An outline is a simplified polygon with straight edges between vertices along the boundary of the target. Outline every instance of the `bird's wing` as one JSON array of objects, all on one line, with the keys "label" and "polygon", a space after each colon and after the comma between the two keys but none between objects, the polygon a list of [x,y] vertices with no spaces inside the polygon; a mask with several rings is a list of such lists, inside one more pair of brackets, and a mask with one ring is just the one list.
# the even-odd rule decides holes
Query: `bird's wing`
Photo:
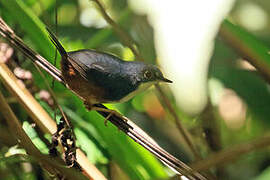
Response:
[{"label": "bird's wing", "polygon": [[76,69],[85,80],[89,81],[89,79],[93,79],[92,80],[97,78],[106,76],[109,77],[111,73],[112,74],[118,72],[118,70],[120,71],[119,66],[115,66],[115,65],[111,63],[107,63],[106,61],[101,61],[89,63],[84,63],[78,60],[75,61],[75,60],[70,57],[69,60],[69,61],[74,68]]}]

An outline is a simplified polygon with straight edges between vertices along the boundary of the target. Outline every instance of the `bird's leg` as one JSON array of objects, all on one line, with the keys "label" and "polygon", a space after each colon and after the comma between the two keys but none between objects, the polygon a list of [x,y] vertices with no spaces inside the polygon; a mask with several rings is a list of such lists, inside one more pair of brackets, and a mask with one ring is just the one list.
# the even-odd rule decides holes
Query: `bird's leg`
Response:
[{"label": "bird's leg", "polygon": [[93,106],[92,105],[92,104],[86,101],[84,101],[85,108],[89,111],[91,111]]},{"label": "bird's leg", "polygon": [[118,112],[114,110],[102,108],[101,107],[97,107],[93,106],[92,109],[93,110],[102,112],[106,112],[110,114],[105,118],[105,125],[107,125],[107,121],[108,121],[110,117],[114,115],[122,119],[126,122],[128,121],[128,118],[124,116]]},{"label": "bird's leg", "polygon": [[122,119],[126,122],[128,121],[128,117],[127,119],[126,117],[122,115],[118,112],[114,110],[107,109],[100,107],[96,107],[89,103],[90,102],[84,101],[84,104],[86,108],[90,111],[93,110],[97,111],[106,112],[110,114],[105,118],[105,122],[104,123],[106,127],[107,125],[107,123],[109,119],[112,115],[114,115]]},{"label": "bird's leg", "polygon": [[[84,104],[85,106],[88,111],[95,110],[94,108],[96,107],[92,106],[92,104],[86,101],[84,101]],[[110,114],[105,118],[104,125],[107,126],[107,122],[111,114]]]}]

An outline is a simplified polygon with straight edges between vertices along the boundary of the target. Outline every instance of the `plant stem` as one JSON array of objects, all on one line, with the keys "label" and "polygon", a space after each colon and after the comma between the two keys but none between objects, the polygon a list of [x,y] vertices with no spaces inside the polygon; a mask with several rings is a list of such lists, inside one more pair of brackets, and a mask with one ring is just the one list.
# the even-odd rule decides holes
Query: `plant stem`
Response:
[{"label": "plant stem", "polygon": [[[196,150],[195,146],[194,146],[190,137],[191,137],[188,132],[181,123],[181,122],[177,114],[168,98],[162,88],[158,85],[156,85],[156,87],[163,101],[165,102],[166,108],[168,108],[169,112],[173,115],[176,126],[180,133],[183,137],[190,150],[196,159],[201,159],[200,155]],[[137,59],[141,61],[145,61],[144,60],[138,50],[134,48],[133,44],[135,44],[133,39],[116,23],[114,21],[106,12],[106,11],[100,0],[93,0],[98,6],[104,18],[107,22],[109,24],[110,24],[115,31],[121,38],[122,39],[124,44],[129,47]],[[159,100],[161,101],[160,97]]]},{"label": "plant stem", "polygon": [[266,147],[270,145],[270,136],[268,135],[269,136],[262,137],[253,141],[249,143],[239,145],[235,145],[235,146],[230,148],[226,150],[221,151],[211,155],[207,158],[191,165],[191,167],[198,171],[202,171],[207,170],[212,167],[216,166],[220,166],[235,160],[240,157],[240,156],[250,152],[253,151]]},{"label": "plant stem", "polygon": [[64,167],[59,165],[59,163],[54,160],[51,159],[47,156],[42,154],[35,146],[32,141],[23,130],[22,126],[17,118],[7,103],[4,97],[0,91],[0,106],[1,112],[5,118],[9,128],[12,133],[18,141],[18,142],[26,151],[29,155],[31,155],[37,159],[42,166],[44,168],[49,172],[52,174],[57,174],[57,171],[61,172],[61,176],[66,176],[71,179],[86,179],[86,177],[81,174],[81,173],[77,171],[77,172],[73,169],[64,168]]},{"label": "plant stem", "polygon": [[269,84],[270,82],[270,59],[269,48],[259,41],[252,35],[243,29],[238,26],[233,24],[229,21],[228,20],[224,20],[220,28],[219,35],[224,41],[228,43],[229,46],[235,49],[237,53],[251,63],[251,64],[255,66],[259,73],[266,79]]}]

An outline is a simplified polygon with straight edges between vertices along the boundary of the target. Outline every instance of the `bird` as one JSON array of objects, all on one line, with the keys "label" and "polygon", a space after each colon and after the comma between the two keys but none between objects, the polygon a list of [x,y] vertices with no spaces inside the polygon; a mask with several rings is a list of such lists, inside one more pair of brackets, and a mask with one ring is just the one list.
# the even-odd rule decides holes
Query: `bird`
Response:
[{"label": "bird", "polygon": [[82,99],[88,110],[94,110],[98,111],[109,112],[111,117],[112,114],[122,117],[119,113],[113,110],[97,107],[92,105],[104,103],[122,103],[127,101],[139,93],[144,91],[151,86],[160,82],[172,83],[172,81],[164,77],[161,71],[157,66],[138,61],[125,61],[111,54],[90,49],[84,49],[67,52],[58,39],[51,31],[49,28],[46,28],[49,34],[49,38],[56,48],[61,56],[60,67],[61,65],[61,73],[65,82],[69,89],[70,89]]}]

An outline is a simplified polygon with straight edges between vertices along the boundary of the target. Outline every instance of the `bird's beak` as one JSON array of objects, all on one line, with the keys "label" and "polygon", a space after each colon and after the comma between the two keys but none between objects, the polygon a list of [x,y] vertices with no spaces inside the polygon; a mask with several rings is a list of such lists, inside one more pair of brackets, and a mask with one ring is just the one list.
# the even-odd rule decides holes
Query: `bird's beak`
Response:
[{"label": "bird's beak", "polygon": [[166,78],[162,78],[161,81],[169,83],[173,83],[174,82]]}]

